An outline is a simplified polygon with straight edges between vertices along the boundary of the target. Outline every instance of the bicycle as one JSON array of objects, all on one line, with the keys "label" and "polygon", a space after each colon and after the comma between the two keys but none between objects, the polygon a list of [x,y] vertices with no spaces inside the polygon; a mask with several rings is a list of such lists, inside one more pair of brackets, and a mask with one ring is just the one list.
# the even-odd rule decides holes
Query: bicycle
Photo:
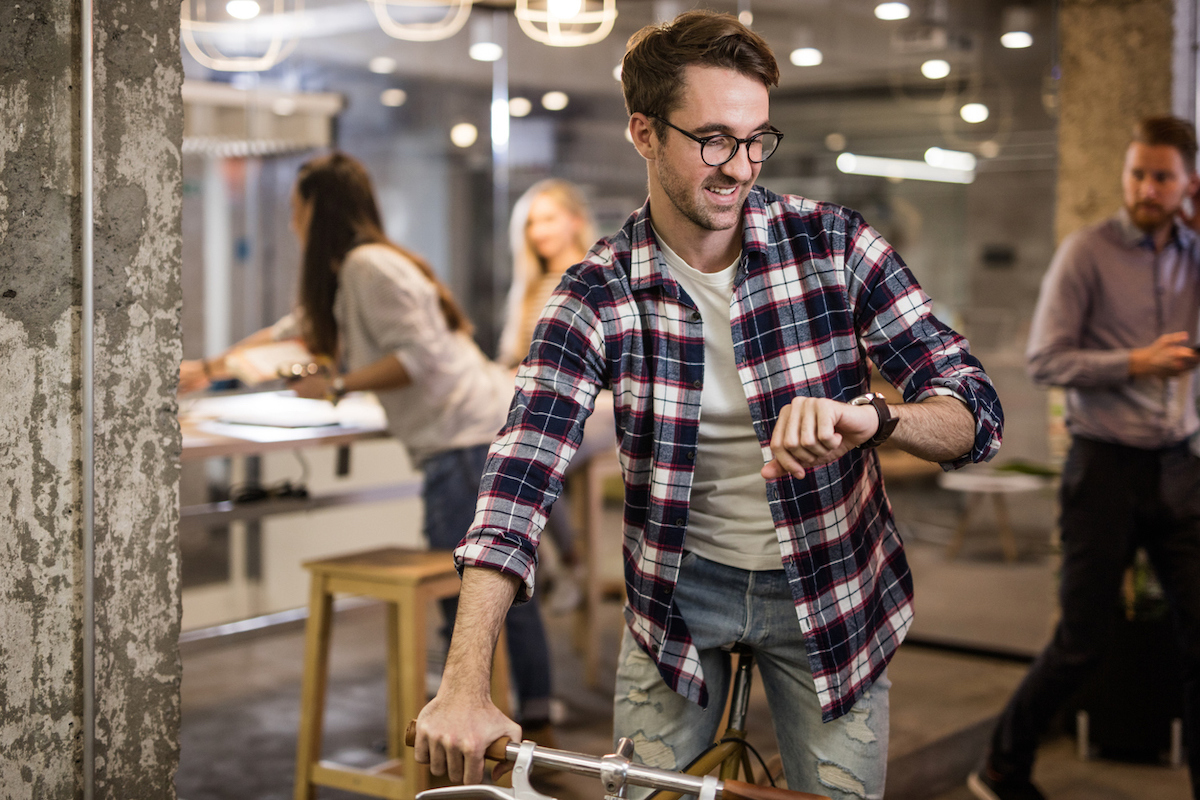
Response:
[{"label": "bicycle", "polygon": [[[695,795],[698,800],[829,800],[823,796],[776,787],[771,769],[745,737],[754,653],[743,645],[733,645],[730,652],[738,656],[729,694],[729,717],[723,734],[679,772],[648,767],[633,762],[634,744],[628,737],[619,740],[616,752],[599,758],[582,754],[539,746],[528,740],[519,744],[504,738],[491,744],[484,755],[493,761],[516,761],[512,776],[512,790],[490,785],[453,786],[427,790],[417,795],[417,800],[466,800],[471,797],[492,800],[555,800],[534,789],[529,782],[529,773],[533,765],[601,778],[607,798],[624,798],[626,784],[647,787],[655,790],[646,800],[677,800],[685,795]],[[756,784],[750,754],[758,758],[770,786]],[[408,728],[406,740],[411,747],[415,737],[414,721]],[[747,780],[738,781],[739,771]]]},{"label": "bicycle", "polygon": [[[518,744],[505,738],[492,743],[486,750],[485,757],[497,761],[514,761],[511,789],[489,784],[451,786],[428,789],[416,795],[419,800],[556,800],[535,789],[530,782],[530,774],[534,765],[601,779],[606,800],[624,800],[629,785],[695,796],[699,800],[831,800],[825,796],[768,786],[762,786],[733,779],[719,779],[714,775],[701,776],[649,767],[633,762],[634,744],[628,737],[620,739],[615,753],[600,757],[543,747],[527,740]],[[406,741],[411,747],[415,739],[415,721],[408,726]]]}]

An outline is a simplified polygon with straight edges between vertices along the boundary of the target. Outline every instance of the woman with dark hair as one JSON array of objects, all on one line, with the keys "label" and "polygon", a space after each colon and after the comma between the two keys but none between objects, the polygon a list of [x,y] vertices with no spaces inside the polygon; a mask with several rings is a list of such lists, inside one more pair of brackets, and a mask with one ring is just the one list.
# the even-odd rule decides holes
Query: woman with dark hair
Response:
[{"label": "woman with dark hair", "polygon": [[[513,392],[511,374],[485,357],[471,337],[471,325],[459,306],[425,261],[385,237],[370,178],[361,162],[337,152],[310,160],[301,167],[292,196],[292,227],[303,247],[299,305],[292,314],[234,346],[239,347],[299,337],[313,354],[339,366],[337,370],[306,376],[290,384],[298,396],[335,401],[349,391],[374,391],[386,413],[389,430],[406,448],[414,464],[422,470],[426,536],[433,549],[453,549],[470,526],[488,447],[505,420]],[[506,630],[523,725],[529,730],[549,723],[550,697],[549,654],[536,598],[509,611]],[[190,391],[226,375],[226,354],[202,361],[183,362],[180,390]],[[453,623],[457,600],[444,603],[448,626]]]}]

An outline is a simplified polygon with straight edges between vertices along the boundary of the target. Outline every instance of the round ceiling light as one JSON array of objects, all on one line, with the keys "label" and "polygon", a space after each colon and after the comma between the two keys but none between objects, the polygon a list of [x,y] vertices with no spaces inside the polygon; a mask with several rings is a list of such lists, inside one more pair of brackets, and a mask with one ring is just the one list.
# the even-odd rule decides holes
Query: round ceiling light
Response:
[{"label": "round ceiling light", "polygon": [[569,98],[566,93],[559,91],[552,91],[542,95],[541,102],[544,108],[551,111],[557,111],[565,109],[569,102]]},{"label": "round ceiling light", "polygon": [[943,79],[949,75],[951,71],[951,66],[946,60],[940,59],[931,59],[924,62],[921,66],[921,74],[928,79],[933,80]]},{"label": "round ceiling light", "polygon": [[906,2],[884,2],[877,5],[874,10],[874,14],[879,20],[892,21],[907,19],[910,15],[910,9]]},{"label": "round ceiling light", "polygon": [[249,20],[258,16],[261,10],[259,4],[256,0],[229,0],[225,7],[227,13],[232,17],[239,20]]},{"label": "round ceiling light", "polygon": [[963,120],[969,123],[974,124],[981,123],[988,119],[990,113],[988,107],[981,103],[969,103],[964,105],[960,109],[960,115]]},{"label": "round ceiling light", "polygon": [[391,88],[381,92],[380,100],[383,105],[389,107],[400,107],[407,101],[407,94],[403,89],[397,88]]},{"label": "round ceiling light", "polygon": [[460,148],[467,148],[473,145],[478,139],[478,130],[474,124],[463,122],[455,125],[451,128],[450,135],[451,140],[454,145]]},{"label": "round ceiling light", "polygon": [[518,96],[514,97],[509,100],[509,114],[513,117],[526,117],[532,110],[532,102],[527,98]]},{"label": "round ceiling light", "polygon": [[820,65],[823,60],[823,54],[819,49],[811,47],[803,47],[793,50],[790,54],[789,59],[793,65],[801,67],[810,67]]}]

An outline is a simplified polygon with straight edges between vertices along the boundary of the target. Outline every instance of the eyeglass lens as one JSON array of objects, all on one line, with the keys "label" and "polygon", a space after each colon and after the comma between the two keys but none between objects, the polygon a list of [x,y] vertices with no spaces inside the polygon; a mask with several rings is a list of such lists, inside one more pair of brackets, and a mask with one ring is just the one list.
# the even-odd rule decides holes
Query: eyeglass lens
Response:
[{"label": "eyeglass lens", "polygon": [[[702,148],[701,156],[705,163],[711,166],[719,166],[729,161],[735,153],[738,146],[738,140],[731,136],[723,135],[718,135],[707,140]],[[771,132],[762,132],[752,137],[746,144],[750,161],[759,163],[770,157],[777,147],[781,139],[781,135]]]}]

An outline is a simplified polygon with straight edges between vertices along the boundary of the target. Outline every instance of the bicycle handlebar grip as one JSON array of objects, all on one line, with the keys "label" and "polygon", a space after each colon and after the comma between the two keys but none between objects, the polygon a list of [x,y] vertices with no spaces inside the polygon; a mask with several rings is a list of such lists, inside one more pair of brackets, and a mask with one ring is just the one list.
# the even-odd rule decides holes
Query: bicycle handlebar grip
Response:
[{"label": "bicycle handlebar grip", "polygon": [[[489,745],[485,751],[485,758],[495,761],[503,762],[507,760],[507,745],[511,740],[507,737],[501,737]],[[416,720],[410,720],[406,729],[405,736],[405,744],[410,747],[415,746],[416,726]],[[762,798],[762,800],[777,800],[776,798]],[[784,800],[780,797],[778,800]],[[751,798],[747,800],[755,800]]]},{"label": "bicycle handlebar grip", "polygon": [[722,800],[831,800],[826,796],[768,786],[761,786],[731,779],[723,780],[723,787]]}]

